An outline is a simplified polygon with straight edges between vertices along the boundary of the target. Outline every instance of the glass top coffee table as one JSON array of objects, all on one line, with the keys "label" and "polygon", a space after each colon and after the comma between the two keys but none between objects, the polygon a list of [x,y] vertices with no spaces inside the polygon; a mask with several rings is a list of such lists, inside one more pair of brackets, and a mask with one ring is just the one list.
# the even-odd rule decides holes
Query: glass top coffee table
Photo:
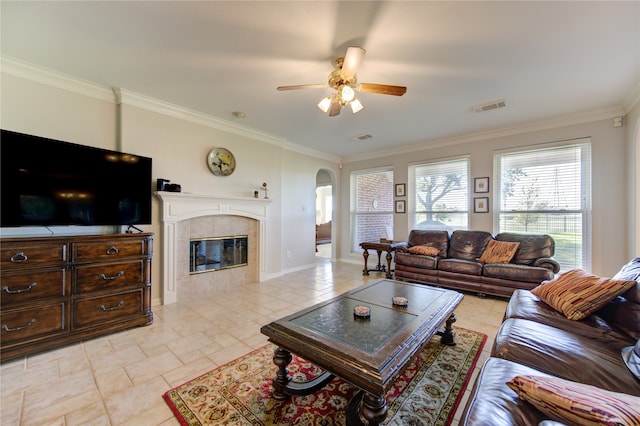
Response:
[{"label": "glass top coffee table", "polygon": [[[378,425],[387,417],[386,393],[407,364],[435,334],[441,335],[441,343],[455,346],[455,335],[452,325],[456,320],[454,310],[463,298],[462,293],[418,284],[384,279],[376,281],[263,326],[260,330],[276,347],[273,360],[278,369],[273,380],[274,398],[284,400],[293,395],[307,395],[320,389],[337,375],[363,390],[350,403],[347,409],[347,424],[361,424],[359,413],[371,425]],[[292,360],[292,352],[326,370],[324,374],[311,381],[303,383],[292,381],[288,375],[287,366]],[[406,306],[396,305],[391,302],[396,295],[407,299]],[[355,315],[355,309],[369,308],[369,317]]]}]

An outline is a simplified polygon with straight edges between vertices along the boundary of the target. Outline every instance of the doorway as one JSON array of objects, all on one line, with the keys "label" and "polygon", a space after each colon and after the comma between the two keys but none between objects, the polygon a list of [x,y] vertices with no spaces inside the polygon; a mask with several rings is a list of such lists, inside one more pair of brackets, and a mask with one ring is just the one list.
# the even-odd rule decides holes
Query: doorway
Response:
[{"label": "doorway", "polygon": [[332,248],[333,223],[332,219],[333,207],[333,186],[331,176],[327,170],[319,170],[316,176],[316,232],[316,257],[331,258]]}]

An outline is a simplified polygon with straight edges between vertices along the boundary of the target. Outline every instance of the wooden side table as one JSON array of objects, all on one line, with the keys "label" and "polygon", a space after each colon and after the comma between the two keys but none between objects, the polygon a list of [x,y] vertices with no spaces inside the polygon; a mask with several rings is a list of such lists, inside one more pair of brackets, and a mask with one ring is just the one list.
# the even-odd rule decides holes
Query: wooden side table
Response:
[{"label": "wooden side table", "polygon": [[[386,272],[386,278],[392,278],[392,268],[391,270],[392,253],[398,247],[405,246],[407,242],[363,242],[359,244],[363,250],[364,264],[363,275],[368,277],[369,271]],[[369,249],[377,251],[378,257],[378,262],[375,269],[369,269],[367,265],[369,255],[368,251]],[[386,257],[387,265],[381,265],[381,256],[383,250],[387,253]]]}]

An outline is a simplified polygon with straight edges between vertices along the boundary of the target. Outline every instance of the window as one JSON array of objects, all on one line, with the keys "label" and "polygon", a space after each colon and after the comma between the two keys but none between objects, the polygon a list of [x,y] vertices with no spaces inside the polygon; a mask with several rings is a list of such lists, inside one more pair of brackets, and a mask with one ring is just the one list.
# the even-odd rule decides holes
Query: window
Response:
[{"label": "window", "polygon": [[360,243],[378,241],[382,238],[393,239],[393,210],[394,206],[393,191],[393,172],[391,168],[379,169],[353,172],[351,176],[351,234],[351,252],[361,252]]},{"label": "window", "polygon": [[541,233],[550,234],[556,242],[554,258],[560,263],[562,269],[580,268],[590,270],[590,246],[591,184],[590,171],[591,167],[590,142],[584,139],[571,144],[514,152],[498,153],[495,157],[496,184],[494,214],[495,228],[502,232]]},{"label": "window", "polygon": [[450,233],[457,229],[468,229],[469,212],[468,181],[469,158],[442,161],[425,164],[413,165],[409,167],[409,229],[439,229],[448,230]]}]

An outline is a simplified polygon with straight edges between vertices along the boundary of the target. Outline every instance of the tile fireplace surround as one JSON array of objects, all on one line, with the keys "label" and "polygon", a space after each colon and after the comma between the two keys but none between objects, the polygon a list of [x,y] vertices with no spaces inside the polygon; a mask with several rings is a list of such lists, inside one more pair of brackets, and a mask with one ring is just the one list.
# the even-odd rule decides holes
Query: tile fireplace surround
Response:
[{"label": "tile fireplace surround", "polygon": [[[162,293],[162,304],[176,303],[178,296],[178,287],[184,287],[180,293],[180,297],[189,297],[191,287],[197,287],[200,295],[206,283],[215,280],[217,285],[234,282],[248,282],[266,279],[266,260],[265,256],[267,215],[270,200],[226,197],[180,193],[156,192],[162,203],[162,258],[163,262]],[[204,238],[229,235],[240,234],[248,235],[249,253],[247,267],[236,268],[193,275],[189,275],[189,239],[194,238]],[[210,286],[211,290],[215,292],[215,287]]]}]

